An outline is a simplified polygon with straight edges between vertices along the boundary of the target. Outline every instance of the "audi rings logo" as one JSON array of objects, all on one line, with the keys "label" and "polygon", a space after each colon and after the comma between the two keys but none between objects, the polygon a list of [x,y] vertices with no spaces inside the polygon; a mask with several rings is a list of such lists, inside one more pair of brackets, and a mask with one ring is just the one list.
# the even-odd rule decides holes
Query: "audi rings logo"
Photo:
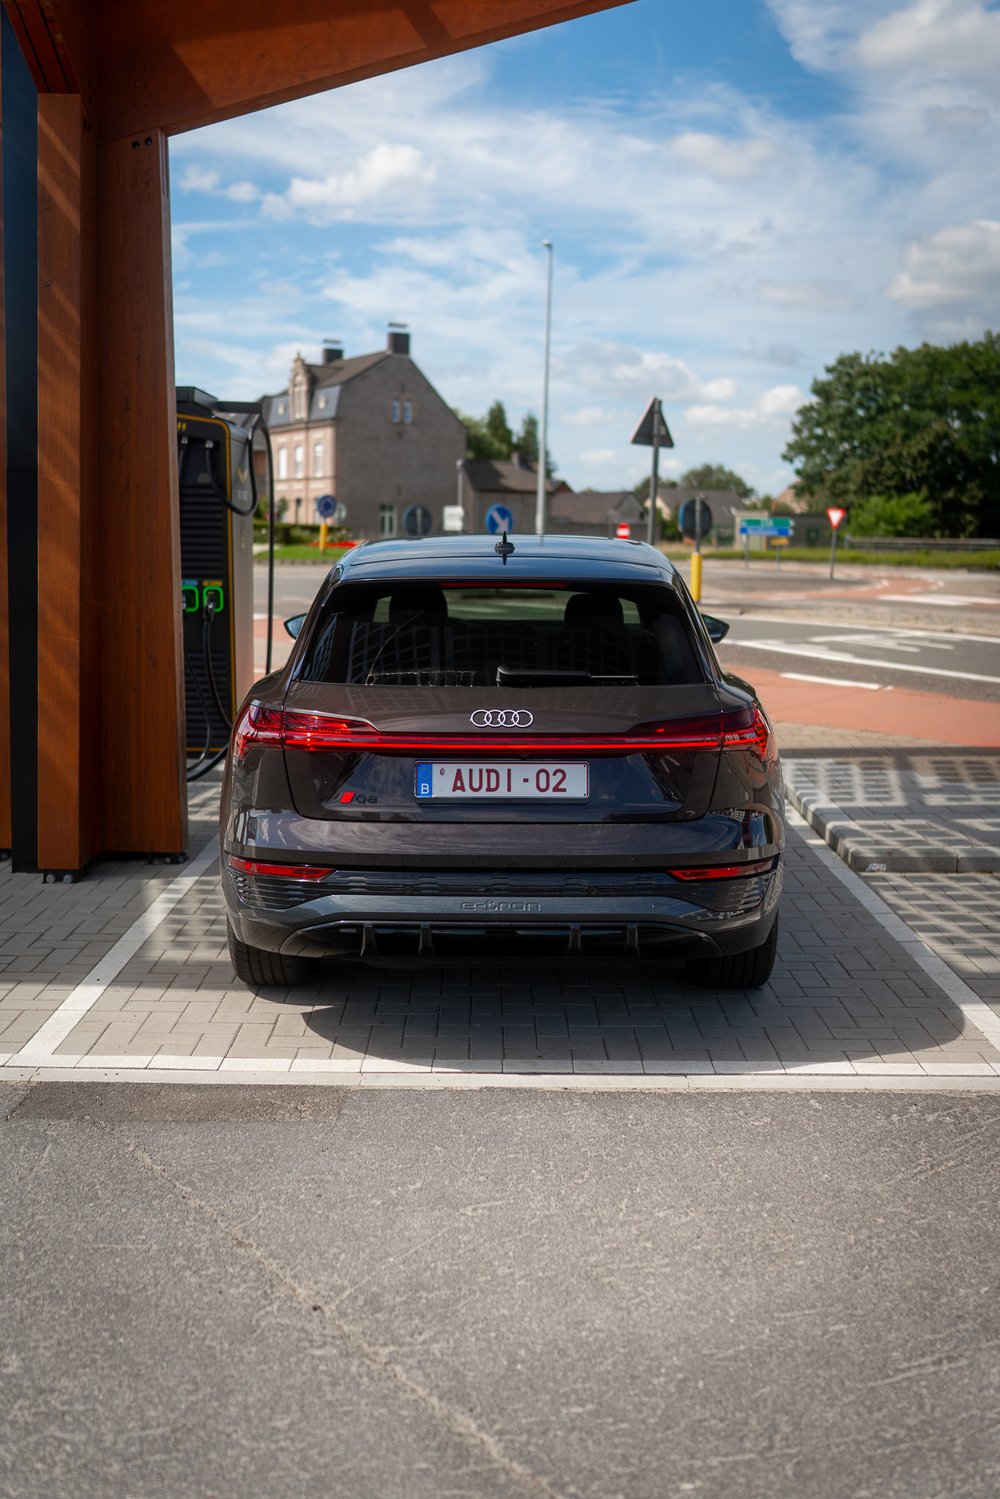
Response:
[{"label": "audi rings logo", "polygon": [[479,709],[471,714],[470,721],[475,727],[496,728],[527,728],[533,723],[533,715],[529,710],[493,709]]}]

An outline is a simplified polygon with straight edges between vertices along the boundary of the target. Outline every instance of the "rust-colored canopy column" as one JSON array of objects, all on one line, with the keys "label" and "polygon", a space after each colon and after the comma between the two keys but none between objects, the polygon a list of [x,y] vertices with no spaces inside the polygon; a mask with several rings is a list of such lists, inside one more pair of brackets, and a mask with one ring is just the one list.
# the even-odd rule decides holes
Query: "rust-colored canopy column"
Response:
[{"label": "rust-colored canopy column", "polygon": [[99,413],[96,590],[101,676],[101,849],[179,854],[187,845],[183,644],[182,639],[169,210],[165,136],[153,128],[132,138],[101,145],[98,152],[98,206]]},{"label": "rust-colored canopy column", "polygon": [[96,640],[91,592],[95,523],[97,408],[96,377],[96,144],[79,95],[40,93],[38,103],[38,573],[38,762],[37,863],[42,869],[72,871],[84,865],[94,852],[100,802],[94,775],[96,748],[101,737]]}]

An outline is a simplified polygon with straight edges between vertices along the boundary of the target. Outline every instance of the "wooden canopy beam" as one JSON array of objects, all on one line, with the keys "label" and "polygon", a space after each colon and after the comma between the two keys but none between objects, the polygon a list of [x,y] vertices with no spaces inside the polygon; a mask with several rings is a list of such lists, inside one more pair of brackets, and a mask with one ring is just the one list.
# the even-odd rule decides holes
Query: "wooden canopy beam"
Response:
[{"label": "wooden canopy beam", "polygon": [[[628,0],[485,0],[297,0],[293,7],[274,6],[273,0],[100,0],[98,7],[99,139],[112,140],[157,126],[170,135],[622,4]],[[50,9],[74,11],[74,0],[46,0]]]}]

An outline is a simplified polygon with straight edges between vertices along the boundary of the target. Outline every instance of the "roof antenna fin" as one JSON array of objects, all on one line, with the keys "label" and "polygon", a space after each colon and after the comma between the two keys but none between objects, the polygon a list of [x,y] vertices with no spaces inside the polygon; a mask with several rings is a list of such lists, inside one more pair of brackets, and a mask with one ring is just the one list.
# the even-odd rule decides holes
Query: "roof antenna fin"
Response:
[{"label": "roof antenna fin", "polygon": [[507,531],[503,529],[501,541],[495,544],[494,551],[501,557],[503,565],[506,566],[507,560],[510,555],[514,553],[515,547],[513,543],[508,541],[507,536]]}]

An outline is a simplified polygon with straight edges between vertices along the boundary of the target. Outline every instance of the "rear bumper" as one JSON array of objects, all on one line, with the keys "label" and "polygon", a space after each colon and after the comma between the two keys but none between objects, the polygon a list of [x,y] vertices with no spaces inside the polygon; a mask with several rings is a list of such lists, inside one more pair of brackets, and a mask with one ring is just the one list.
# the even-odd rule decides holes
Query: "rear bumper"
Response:
[{"label": "rear bumper", "polygon": [[495,958],[536,957],[600,959],[659,958],[669,961],[738,953],[763,943],[775,918],[782,880],[782,860],[778,858],[769,874],[688,886],[673,881],[670,894],[610,893],[545,894],[526,870],[521,894],[514,871],[504,875],[502,893],[493,892],[488,874],[475,894],[447,887],[434,893],[361,893],[343,889],[302,900],[285,910],[262,904],[260,891],[246,899],[247,885],[224,866],[222,880],[229,918],[238,938],[251,946],[290,955],[354,957],[379,962],[391,959]]}]

